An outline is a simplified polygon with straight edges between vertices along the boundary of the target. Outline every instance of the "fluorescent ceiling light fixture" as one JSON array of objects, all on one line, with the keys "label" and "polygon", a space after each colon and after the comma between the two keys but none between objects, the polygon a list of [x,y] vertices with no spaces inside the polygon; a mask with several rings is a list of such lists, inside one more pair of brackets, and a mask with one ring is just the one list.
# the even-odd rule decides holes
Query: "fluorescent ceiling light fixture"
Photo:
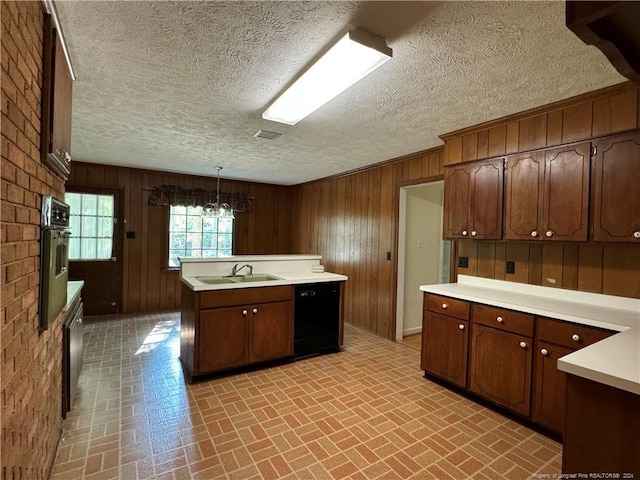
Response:
[{"label": "fluorescent ceiling light fixture", "polygon": [[357,28],[350,31],[343,37],[276,99],[262,115],[264,119],[287,124],[294,125],[371,72],[389,60],[392,56],[392,49],[387,46],[385,39],[364,30]]}]

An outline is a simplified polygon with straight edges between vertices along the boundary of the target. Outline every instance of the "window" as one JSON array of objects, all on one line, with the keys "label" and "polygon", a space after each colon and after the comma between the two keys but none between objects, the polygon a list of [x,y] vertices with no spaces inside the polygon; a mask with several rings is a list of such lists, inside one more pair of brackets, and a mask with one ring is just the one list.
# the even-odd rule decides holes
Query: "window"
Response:
[{"label": "window", "polygon": [[224,257],[232,255],[233,219],[221,218],[201,217],[202,207],[170,206],[168,263],[170,268],[179,266],[178,256],[197,257]]},{"label": "window", "polygon": [[65,200],[70,206],[70,225],[71,235],[69,245],[69,260],[106,260],[112,257],[114,222],[114,196],[80,193],[65,193]]}]

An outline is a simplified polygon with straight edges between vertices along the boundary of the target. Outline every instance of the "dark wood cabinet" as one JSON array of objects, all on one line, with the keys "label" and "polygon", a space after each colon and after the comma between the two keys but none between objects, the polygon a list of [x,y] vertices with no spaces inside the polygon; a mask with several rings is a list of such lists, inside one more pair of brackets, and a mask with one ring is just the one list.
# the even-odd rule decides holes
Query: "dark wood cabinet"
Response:
[{"label": "dark wood cabinet", "polygon": [[53,26],[51,15],[45,15],[44,38],[43,72],[42,119],[41,142],[41,159],[49,165],[55,172],[66,180],[70,173],[72,98],[73,80],[57,29]]},{"label": "dark wood cabinet", "polygon": [[499,158],[449,167],[445,168],[445,190],[443,231],[444,238],[449,239],[471,238],[476,239],[502,239],[503,177],[504,167],[504,158]]},{"label": "dark wood cabinet", "polygon": [[249,339],[248,344],[249,353],[248,358],[249,363],[255,363],[289,356],[293,354],[293,325],[292,306],[291,302],[275,302],[250,307]]},{"label": "dark wood cabinet", "polygon": [[588,222],[590,160],[590,142],[575,145],[516,155],[507,158],[506,200],[505,215],[505,238],[509,240],[543,240],[570,241],[587,241]]},{"label": "dark wood cabinet", "polygon": [[596,241],[634,242],[640,243],[640,188],[638,188],[638,179],[640,179],[640,133],[636,133],[601,139],[594,142],[595,152],[593,159],[593,233],[592,238]]},{"label": "dark wood cabinet", "polygon": [[532,348],[532,342],[531,338],[473,323],[472,327],[471,342],[471,355],[469,365],[469,389],[476,394],[497,404],[525,416],[529,415],[530,407]]},{"label": "dark wood cabinet", "polygon": [[534,368],[534,381],[531,418],[534,422],[543,426],[561,435],[564,428],[564,422],[566,407],[566,374],[557,368],[558,359],[572,352],[572,349],[541,341],[535,343]]},{"label": "dark wood cabinet", "polygon": [[558,434],[563,434],[565,423],[566,401],[566,374],[557,368],[557,362],[559,358],[610,336],[613,332],[606,330],[544,318],[536,318],[536,336],[534,360],[534,372],[531,419],[535,422]]},{"label": "dark wood cabinet", "polygon": [[252,288],[200,292],[196,292],[183,285],[182,295],[180,359],[189,377],[193,377],[291,356],[293,352],[293,286],[287,286]]},{"label": "dark wood cabinet", "polygon": [[464,388],[466,387],[469,337],[469,325],[470,303],[462,300],[431,294],[424,294],[423,301],[422,339],[421,354],[421,367],[425,372]]},{"label": "dark wood cabinet", "polygon": [[200,332],[198,344],[200,361],[198,371],[203,372],[216,371],[248,364],[247,338],[248,322],[247,310],[240,307],[230,307],[200,311]]},{"label": "dark wood cabinet", "polygon": [[448,381],[461,387],[466,388],[469,327],[469,322],[425,310],[423,314],[422,346],[421,357],[421,369],[428,373]]}]

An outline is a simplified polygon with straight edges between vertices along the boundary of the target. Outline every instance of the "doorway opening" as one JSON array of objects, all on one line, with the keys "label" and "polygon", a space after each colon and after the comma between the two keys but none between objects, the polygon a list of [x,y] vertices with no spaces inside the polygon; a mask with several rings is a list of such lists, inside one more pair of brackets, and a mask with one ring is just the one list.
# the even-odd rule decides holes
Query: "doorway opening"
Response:
[{"label": "doorway opening", "polygon": [[431,183],[401,187],[399,199],[398,260],[396,323],[395,340],[400,341],[404,338],[421,333],[422,327],[423,292],[418,289],[420,285],[444,283],[450,283],[451,253],[451,242],[442,239],[444,181],[436,181]]}]

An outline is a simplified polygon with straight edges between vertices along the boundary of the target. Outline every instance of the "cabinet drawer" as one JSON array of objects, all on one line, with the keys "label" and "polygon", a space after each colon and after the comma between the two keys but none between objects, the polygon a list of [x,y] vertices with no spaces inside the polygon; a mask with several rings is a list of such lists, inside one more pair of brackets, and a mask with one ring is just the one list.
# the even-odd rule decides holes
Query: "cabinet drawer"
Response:
[{"label": "cabinet drawer", "polygon": [[266,287],[250,288],[228,289],[200,293],[200,309],[213,308],[243,305],[284,301],[289,301],[293,300],[293,286],[279,286],[275,287]]},{"label": "cabinet drawer", "polygon": [[595,343],[616,333],[612,331],[550,319],[537,317],[536,322],[536,339],[545,341],[576,350],[589,345]]},{"label": "cabinet drawer", "polygon": [[474,323],[480,324],[517,334],[526,336],[533,337],[534,325],[534,317],[531,315],[504,309],[477,304],[473,304],[472,311],[472,318]]},{"label": "cabinet drawer", "polygon": [[427,310],[465,320],[468,320],[470,306],[469,302],[464,301],[447,297],[430,294],[425,294],[424,307]]}]

